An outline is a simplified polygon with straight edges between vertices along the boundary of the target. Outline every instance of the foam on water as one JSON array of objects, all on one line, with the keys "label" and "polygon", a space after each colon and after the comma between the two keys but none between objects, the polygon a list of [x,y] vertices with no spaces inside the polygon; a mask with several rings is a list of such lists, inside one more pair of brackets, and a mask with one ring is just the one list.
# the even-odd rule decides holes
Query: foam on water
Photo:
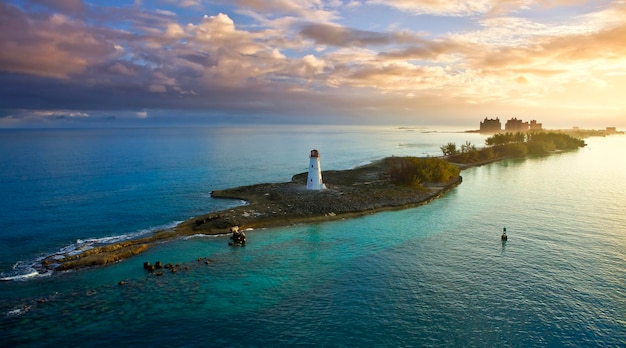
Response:
[{"label": "foam on water", "polygon": [[31,269],[30,273],[28,273],[12,276],[8,276],[0,278],[0,281],[6,281],[23,280],[27,280],[25,279],[36,277],[41,275],[37,270]]},{"label": "foam on water", "polygon": [[80,254],[93,248],[112,244],[142,237],[158,231],[172,229],[183,221],[176,221],[171,223],[157,226],[148,229],[144,229],[131,233],[113,236],[99,238],[77,239],[75,243],[62,247],[59,251],[39,257],[33,260],[27,261],[17,261],[14,265],[10,274],[0,273],[0,281],[22,281],[30,279],[51,276],[54,272],[46,268],[42,267],[41,262],[45,259],[59,260],[68,257]]},{"label": "foam on water", "polygon": [[219,238],[231,235],[227,233],[223,233],[225,234],[214,234],[210,235],[206,234],[196,234],[188,236],[183,237],[182,239],[185,240],[197,239],[204,238]]}]

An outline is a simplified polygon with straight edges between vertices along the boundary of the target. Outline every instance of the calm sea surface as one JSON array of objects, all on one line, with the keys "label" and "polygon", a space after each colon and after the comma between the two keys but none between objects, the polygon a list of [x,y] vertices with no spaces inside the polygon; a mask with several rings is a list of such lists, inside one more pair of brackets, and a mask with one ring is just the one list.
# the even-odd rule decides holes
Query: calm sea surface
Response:
[{"label": "calm sea surface", "polygon": [[[440,155],[439,146],[450,142],[483,145],[485,136],[414,128],[267,126],[244,128],[60,130],[0,130],[0,278],[17,280],[0,281],[0,329],[3,346],[293,346],[475,346],[626,347],[626,156],[626,135],[586,139],[588,146],[577,151],[539,157],[504,161],[462,171],[463,183],[447,195],[425,206],[341,221],[250,231],[246,248],[228,248],[228,237],[196,237],[164,243],[137,257],[107,267],[57,274],[34,275],[32,265],[47,255],[144,234],[173,225],[195,215],[239,205],[240,201],[212,199],[211,190],[263,182],[282,182],[307,169],[309,150],[320,150],[322,170],[347,169],[390,155]],[[143,271],[143,261],[179,264],[178,272],[156,276]],[[499,239],[503,226],[510,238],[504,246]]]}]

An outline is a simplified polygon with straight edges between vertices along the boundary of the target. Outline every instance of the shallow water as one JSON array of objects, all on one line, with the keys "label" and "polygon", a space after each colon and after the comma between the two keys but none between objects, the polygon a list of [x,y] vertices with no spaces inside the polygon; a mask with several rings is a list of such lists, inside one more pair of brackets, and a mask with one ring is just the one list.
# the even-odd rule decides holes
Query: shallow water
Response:
[{"label": "shallow water", "polygon": [[[198,237],[160,245],[140,256],[111,266],[20,281],[0,282],[2,329],[9,345],[47,346],[55,344],[73,345],[188,346],[274,346],[299,344],[321,346],[621,346],[626,344],[626,181],[626,160],[615,154],[626,145],[626,136],[587,139],[588,146],[577,151],[542,157],[499,162],[463,171],[463,183],[445,196],[425,206],[347,220],[248,232],[246,248],[228,248],[227,237]],[[138,136],[132,131],[70,131],[67,141],[83,141],[91,151],[125,147],[128,159],[103,161],[106,174],[89,167],[95,160],[89,155],[60,153],[76,146],[50,149],[57,131],[43,131],[42,144],[21,144],[25,148],[47,149],[51,157],[67,158],[77,169],[67,171],[56,192],[45,186],[40,192],[54,196],[14,204],[3,207],[2,260],[2,272],[9,276],[13,263],[55,251],[78,240],[123,234],[177,221],[207,210],[223,209],[239,202],[210,199],[209,190],[263,181],[287,181],[293,173],[306,171],[308,150],[318,148],[322,155],[322,169],[343,169],[389,155],[438,155],[438,147],[448,142],[481,144],[483,138],[474,134],[441,133],[371,128],[306,130],[282,128],[254,132],[250,129],[201,130],[142,130]],[[57,160],[51,159],[47,170],[30,168],[2,169],[3,177],[26,186],[42,184]],[[40,201],[60,200],[73,187],[84,200],[79,205],[67,200],[67,210],[79,209],[100,225],[91,229],[53,204],[40,206]],[[180,265],[175,273],[166,272],[160,277],[143,271],[142,262],[159,260]],[[31,219],[48,208],[56,209],[57,218],[23,233],[21,221]],[[1,192],[24,196],[27,190],[4,184]],[[103,186],[79,186],[92,170],[92,182]],[[503,245],[498,238],[505,225],[510,239]],[[120,193],[104,197],[108,187],[121,187]],[[86,163],[75,162],[81,155]]]}]

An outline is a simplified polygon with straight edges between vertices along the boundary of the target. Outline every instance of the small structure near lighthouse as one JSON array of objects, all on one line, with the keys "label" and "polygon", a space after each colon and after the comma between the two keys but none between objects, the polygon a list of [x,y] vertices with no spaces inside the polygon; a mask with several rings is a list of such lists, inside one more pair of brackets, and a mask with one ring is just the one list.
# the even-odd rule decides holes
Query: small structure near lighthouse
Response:
[{"label": "small structure near lighthouse", "polygon": [[320,163],[320,156],[318,150],[315,149],[310,151],[310,162],[308,170],[307,182],[307,186],[306,186],[308,190],[321,190],[327,187],[323,184]]}]

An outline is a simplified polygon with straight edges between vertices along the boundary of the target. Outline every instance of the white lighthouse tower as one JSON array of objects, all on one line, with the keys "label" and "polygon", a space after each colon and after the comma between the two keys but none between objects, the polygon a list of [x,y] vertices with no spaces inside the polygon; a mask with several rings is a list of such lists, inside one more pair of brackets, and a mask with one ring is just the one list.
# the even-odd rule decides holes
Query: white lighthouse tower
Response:
[{"label": "white lighthouse tower", "polygon": [[321,190],[326,188],[322,181],[322,177],[320,163],[320,159],[318,150],[313,149],[315,150],[311,150],[310,157],[310,162],[308,170],[307,183],[307,190]]}]

